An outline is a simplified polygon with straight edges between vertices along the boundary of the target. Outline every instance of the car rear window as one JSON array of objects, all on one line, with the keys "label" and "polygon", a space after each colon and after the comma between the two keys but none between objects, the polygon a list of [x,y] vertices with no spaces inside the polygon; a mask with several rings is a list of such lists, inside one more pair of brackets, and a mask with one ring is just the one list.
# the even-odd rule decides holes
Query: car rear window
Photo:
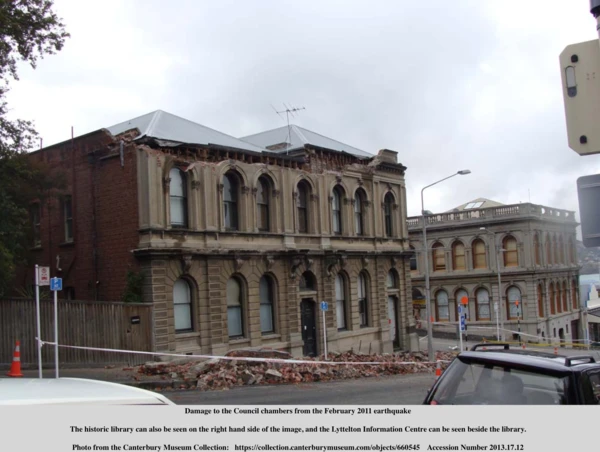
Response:
[{"label": "car rear window", "polygon": [[446,370],[444,377],[432,395],[432,400],[439,404],[489,404],[493,405],[504,404],[536,405],[559,404],[567,404],[566,396],[568,385],[568,377],[522,370],[496,364],[465,362],[458,359]]}]

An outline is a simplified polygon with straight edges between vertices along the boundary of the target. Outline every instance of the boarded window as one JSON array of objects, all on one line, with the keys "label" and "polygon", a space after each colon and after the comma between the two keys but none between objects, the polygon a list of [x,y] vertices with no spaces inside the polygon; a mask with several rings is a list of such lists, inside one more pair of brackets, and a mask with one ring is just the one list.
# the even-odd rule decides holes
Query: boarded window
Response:
[{"label": "boarded window", "polygon": [[511,236],[507,236],[503,241],[503,247],[505,251],[504,254],[504,267],[514,267],[518,266],[518,261],[517,242],[515,238]]},{"label": "boarded window", "polygon": [[465,248],[463,242],[455,242],[452,247],[453,267],[454,270],[465,270]]},{"label": "boarded window", "polygon": [[486,261],[486,254],[485,245],[483,241],[478,239],[473,244],[473,267],[476,269],[480,269],[487,268]]},{"label": "boarded window", "polygon": [[446,269],[445,260],[445,253],[443,245],[437,242],[432,248],[433,254],[434,271],[443,271]]}]

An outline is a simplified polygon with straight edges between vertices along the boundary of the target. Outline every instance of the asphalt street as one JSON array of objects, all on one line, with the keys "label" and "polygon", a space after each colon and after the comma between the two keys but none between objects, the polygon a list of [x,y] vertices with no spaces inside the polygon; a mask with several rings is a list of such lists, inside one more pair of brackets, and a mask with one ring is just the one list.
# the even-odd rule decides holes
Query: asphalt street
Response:
[{"label": "asphalt street", "polygon": [[163,392],[164,395],[179,405],[416,405],[421,404],[425,397],[427,392],[434,382],[435,375],[429,374],[421,374],[381,377],[318,383],[308,383],[289,385],[250,386],[238,387],[222,391],[196,391],[192,390]]}]

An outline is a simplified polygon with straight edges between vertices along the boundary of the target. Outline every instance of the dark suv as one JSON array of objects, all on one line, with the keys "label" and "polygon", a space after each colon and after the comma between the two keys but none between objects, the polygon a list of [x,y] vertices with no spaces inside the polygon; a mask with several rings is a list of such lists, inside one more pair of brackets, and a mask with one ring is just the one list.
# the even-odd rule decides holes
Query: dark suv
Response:
[{"label": "dark suv", "polygon": [[582,404],[600,404],[600,364],[591,356],[565,356],[519,349],[511,350],[509,344],[483,344],[476,344],[470,351],[460,353],[450,364],[431,389],[423,403],[430,405],[444,404],[463,405],[485,404],[494,405],[507,404],[511,405]]}]

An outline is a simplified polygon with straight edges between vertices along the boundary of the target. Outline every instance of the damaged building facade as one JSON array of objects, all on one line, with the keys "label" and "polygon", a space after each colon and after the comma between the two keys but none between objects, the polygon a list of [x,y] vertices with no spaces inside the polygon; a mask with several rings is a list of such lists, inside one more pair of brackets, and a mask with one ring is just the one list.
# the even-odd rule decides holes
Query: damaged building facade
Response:
[{"label": "damaged building facade", "polygon": [[[293,125],[238,139],[162,111],[158,111],[31,153],[67,174],[69,191],[57,200],[33,204],[36,238],[34,253],[39,264],[57,263],[53,272],[62,277],[66,297],[77,299],[121,300],[128,274],[143,274],[143,301],[153,303],[153,349],[158,352],[195,353],[219,355],[236,348],[265,347],[289,351],[295,356],[314,356],[324,353],[324,328],[329,351],[384,352],[418,347],[411,304],[410,259],[406,213],[405,167],[397,162],[397,152],[382,150],[375,156]],[[327,303],[324,317],[321,302]]]}]

